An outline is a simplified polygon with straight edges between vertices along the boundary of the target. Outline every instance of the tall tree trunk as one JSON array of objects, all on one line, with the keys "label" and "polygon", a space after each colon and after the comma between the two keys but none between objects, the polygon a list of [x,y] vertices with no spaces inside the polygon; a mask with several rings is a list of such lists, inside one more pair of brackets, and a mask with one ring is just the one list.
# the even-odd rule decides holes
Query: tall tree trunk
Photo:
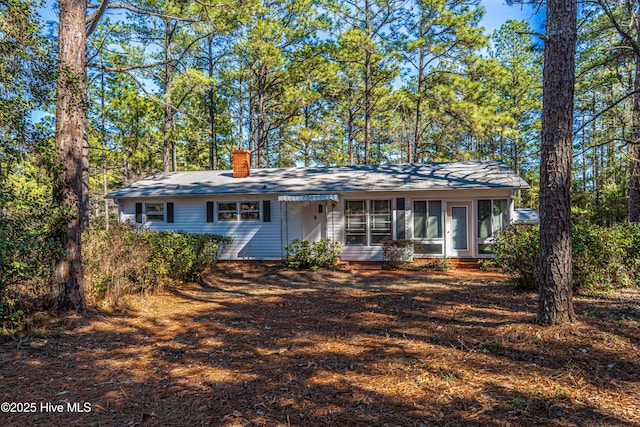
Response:
[{"label": "tall tree trunk", "polygon": [[64,223],[60,225],[58,239],[61,243],[65,254],[57,260],[53,268],[52,287],[52,296],[54,307],[59,311],[75,310],[80,313],[86,313],[86,305],[83,285],[81,255],[81,240],[83,199],[84,149],[87,143],[87,127],[86,104],[87,89],[86,72],[86,1],[76,0],[59,0],[59,69],[56,110],[56,153],[60,168],[54,187],[54,198],[65,214]]},{"label": "tall tree trunk", "polygon": [[[105,114],[105,95],[104,72],[102,72],[101,75],[101,143],[102,165],[103,196],[106,196],[108,191],[107,170],[106,140]],[[105,229],[109,231],[109,206],[107,197],[104,197],[104,211]]]},{"label": "tall tree trunk", "polygon": [[[640,92],[640,56],[636,54],[634,57],[635,61],[635,72],[633,88],[635,92],[633,96],[632,122],[631,137],[631,143],[628,150],[630,172],[628,213],[630,222],[636,223],[640,222]],[[636,16],[635,23],[637,34],[637,44],[640,45],[640,16]]]},{"label": "tall tree trunk", "polygon": [[163,171],[168,173],[171,169],[173,164],[174,145],[173,144],[173,118],[174,114],[171,94],[174,72],[171,60],[171,46],[172,30],[170,21],[166,18],[164,22],[165,28],[165,41],[164,45],[165,53],[165,81],[164,90],[165,94],[164,101],[165,102],[164,109],[163,156]]},{"label": "tall tree trunk", "polygon": [[[424,81],[426,48],[424,41],[420,46],[417,81],[416,106],[416,112],[414,133],[413,150],[412,149],[411,144],[408,144],[408,162],[411,163],[415,161],[414,152],[417,153],[422,144],[422,101]],[[427,13],[426,6],[418,1],[421,8],[420,35],[423,39],[426,31],[426,25]]]},{"label": "tall tree trunk", "polygon": [[267,139],[266,118],[266,77],[267,71],[265,66],[260,66],[257,78],[258,87],[257,92],[256,144],[256,168],[265,168],[265,155]]},{"label": "tall tree trunk", "polygon": [[[364,134],[365,156],[365,165],[371,165],[371,115],[372,111],[371,88],[371,60],[371,54],[369,47],[365,47],[365,89],[364,96],[365,130]],[[371,37],[370,9],[370,4],[369,0],[365,0],[365,32],[367,37]]]},{"label": "tall tree trunk", "polygon": [[572,256],[571,239],[570,196],[572,144],[573,100],[575,76],[575,60],[577,33],[577,0],[548,0],[546,21],[547,35],[544,52],[542,135],[540,182],[540,237],[541,267],[539,290],[538,322],[547,325],[575,321],[575,315],[572,299]]},{"label": "tall tree trunk", "polygon": [[[218,155],[217,142],[215,128],[215,96],[214,85],[212,82],[208,92],[209,132],[209,169],[213,170],[217,169],[217,159]],[[212,79],[214,70],[213,51],[213,35],[210,35],[207,39],[208,73],[209,78]]]},{"label": "tall tree trunk", "polygon": [[242,150],[243,146],[243,138],[244,120],[243,115],[244,117],[244,102],[243,83],[243,79],[239,77],[238,102],[238,111],[239,115],[238,120],[238,128],[239,126],[238,135],[238,143],[237,148]]},{"label": "tall tree trunk", "polygon": [[355,140],[354,129],[355,116],[354,109],[355,109],[354,102],[354,95],[353,84],[350,80],[349,85],[349,104],[348,119],[347,128],[348,150],[348,165],[351,166],[355,165],[355,147],[354,138]]}]

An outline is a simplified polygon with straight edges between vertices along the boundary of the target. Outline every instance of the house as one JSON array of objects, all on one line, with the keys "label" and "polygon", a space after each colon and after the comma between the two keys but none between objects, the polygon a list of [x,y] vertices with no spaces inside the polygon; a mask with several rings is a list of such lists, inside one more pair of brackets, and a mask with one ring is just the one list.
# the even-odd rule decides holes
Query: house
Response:
[{"label": "house", "polygon": [[465,257],[476,258],[489,256],[494,233],[515,218],[513,198],[518,190],[530,187],[502,162],[488,161],[336,167],[250,169],[250,151],[237,149],[234,153],[234,169],[230,171],[204,171],[160,173],[108,194],[118,205],[119,221],[138,222],[152,231],[170,230],[233,236],[234,240],[220,255],[220,259],[279,259],[284,253],[284,246],[295,239],[318,240],[325,237],[343,244],[341,259],[350,261],[382,260],[382,242],[391,239],[411,239],[416,241],[416,257]]}]

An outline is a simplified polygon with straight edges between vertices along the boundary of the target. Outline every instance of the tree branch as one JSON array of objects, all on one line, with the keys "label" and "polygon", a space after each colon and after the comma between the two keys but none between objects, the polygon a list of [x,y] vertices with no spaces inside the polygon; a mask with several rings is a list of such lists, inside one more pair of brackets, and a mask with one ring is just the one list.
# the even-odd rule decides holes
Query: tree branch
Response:
[{"label": "tree branch", "polygon": [[96,10],[89,15],[86,19],[85,23],[88,27],[86,33],[87,39],[91,35],[96,28],[100,19],[104,13],[108,5],[109,0],[103,0]]},{"label": "tree branch", "polygon": [[581,131],[588,125],[592,123],[599,118],[604,114],[615,107],[622,102],[628,98],[636,94],[640,94],[640,89],[638,89],[628,93],[601,111],[596,114],[592,118],[585,122],[578,128],[573,132],[573,136],[575,136]]}]

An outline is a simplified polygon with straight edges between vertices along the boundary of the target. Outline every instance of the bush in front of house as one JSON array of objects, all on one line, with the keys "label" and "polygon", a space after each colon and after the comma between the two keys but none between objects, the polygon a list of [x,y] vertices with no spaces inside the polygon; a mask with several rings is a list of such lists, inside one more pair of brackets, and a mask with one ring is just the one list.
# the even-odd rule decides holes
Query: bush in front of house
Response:
[{"label": "bush in front of house", "polygon": [[413,260],[414,250],[414,242],[410,240],[388,240],[383,242],[383,252],[384,268],[391,269],[397,269]]},{"label": "bush in front of house", "polygon": [[186,233],[171,231],[164,231],[160,232],[148,232],[144,235],[151,252],[149,263],[153,271],[159,276],[182,281],[197,281],[206,267],[216,262],[218,251],[231,242],[232,238],[225,236],[206,234]]},{"label": "bush in front of house", "polygon": [[540,267],[540,260],[539,245],[540,237],[538,225],[524,224],[515,224],[507,227],[500,231],[496,238],[496,244],[493,250],[495,257],[490,262],[508,274],[514,275],[513,283],[518,289],[527,290],[536,290],[538,287],[538,282]]},{"label": "bush in front of house", "polygon": [[85,284],[89,297],[103,300],[108,306],[117,306],[120,298],[127,294],[151,292],[161,290],[167,280],[193,281],[198,280],[206,267],[216,261],[218,251],[232,241],[231,237],[205,234],[181,233],[169,231],[159,232],[151,232],[129,223],[120,223],[112,226],[109,230],[93,227],[85,231],[83,238],[83,257]]},{"label": "bush in front of house", "polygon": [[306,240],[297,239],[285,246],[286,255],[282,258],[286,268],[307,269],[315,270],[319,268],[325,268],[330,269],[335,267],[336,261],[340,254],[342,247],[341,243],[330,240],[331,239],[323,238],[316,242],[310,242]]},{"label": "bush in front of house", "polygon": [[[620,224],[610,227],[592,225],[577,225],[572,229],[573,269],[573,289],[608,289],[627,286],[638,286],[640,278],[640,224]],[[499,233],[496,240],[495,255],[492,263],[507,273],[514,275],[514,283],[518,288],[528,290],[537,290],[540,264],[539,243],[539,225],[518,224],[509,226]]]}]

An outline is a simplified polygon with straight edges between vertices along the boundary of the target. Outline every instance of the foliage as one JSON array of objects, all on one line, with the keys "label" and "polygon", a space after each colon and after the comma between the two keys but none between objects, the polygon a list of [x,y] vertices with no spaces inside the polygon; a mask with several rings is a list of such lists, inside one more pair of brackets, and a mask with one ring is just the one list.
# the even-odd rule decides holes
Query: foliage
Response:
[{"label": "foliage", "polygon": [[383,243],[383,253],[384,267],[390,269],[395,269],[399,268],[403,265],[412,261],[414,252],[414,242],[410,240],[388,240]]},{"label": "foliage", "polygon": [[446,256],[444,257],[439,257],[430,262],[425,266],[429,269],[431,269],[437,271],[441,271],[443,272],[451,270],[452,267],[450,263],[448,258]]},{"label": "foliage", "polygon": [[495,258],[491,261],[506,273],[515,275],[514,279],[514,283],[517,288],[524,290],[537,290],[539,277],[540,265],[539,240],[539,225],[517,224],[508,226],[498,233],[494,250]]},{"label": "foliage", "polygon": [[217,260],[218,251],[231,243],[232,237],[207,234],[186,233],[169,231],[149,232],[144,233],[146,243],[149,247],[151,254],[149,264],[153,272],[159,276],[184,281],[197,281],[206,267]]},{"label": "foliage", "polygon": [[[627,223],[609,227],[593,225],[583,225],[572,227],[573,268],[573,288],[577,290],[606,289],[628,286],[637,286],[640,279],[640,225]],[[518,288],[526,290],[537,290],[540,264],[539,251],[539,225],[510,225],[498,234],[493,263],[507,273],[515,275],[514,283]]]},{"label": "foliage", "polygon": [[171,232],[151,232],[128,223],[119,223],[107,230],[96,227],[91,228],[85,232],[83,257],[86,285],[89,296],[95,299],[103,299],[107,305],[114,306],[118,304],[121,297],[127,294],[154,292],[161,290],[168,279],[185,281],[198,280],[206,267],[216,261],[218,250],[231,242],[231,237],[205,234],[195,234]]},{"label": "foliage", "polygon": [[609,228],[595,225],[579,226],[574,227],[572,232],[574,260],[573,264],[574,288],[612,288],[626,286],[637,286],[640,278],[640,224],[620,224]]},{"label": "foliage", "polygon": [[323,238],[316,242],[312,242],[297,239],[285,246],[286,255],[282,258],[287,268],[290,268],[315,270],[319,268],[325,268],[330,269],[335,267],[335,263],[341,252],[341,244],[326,238]]}]

